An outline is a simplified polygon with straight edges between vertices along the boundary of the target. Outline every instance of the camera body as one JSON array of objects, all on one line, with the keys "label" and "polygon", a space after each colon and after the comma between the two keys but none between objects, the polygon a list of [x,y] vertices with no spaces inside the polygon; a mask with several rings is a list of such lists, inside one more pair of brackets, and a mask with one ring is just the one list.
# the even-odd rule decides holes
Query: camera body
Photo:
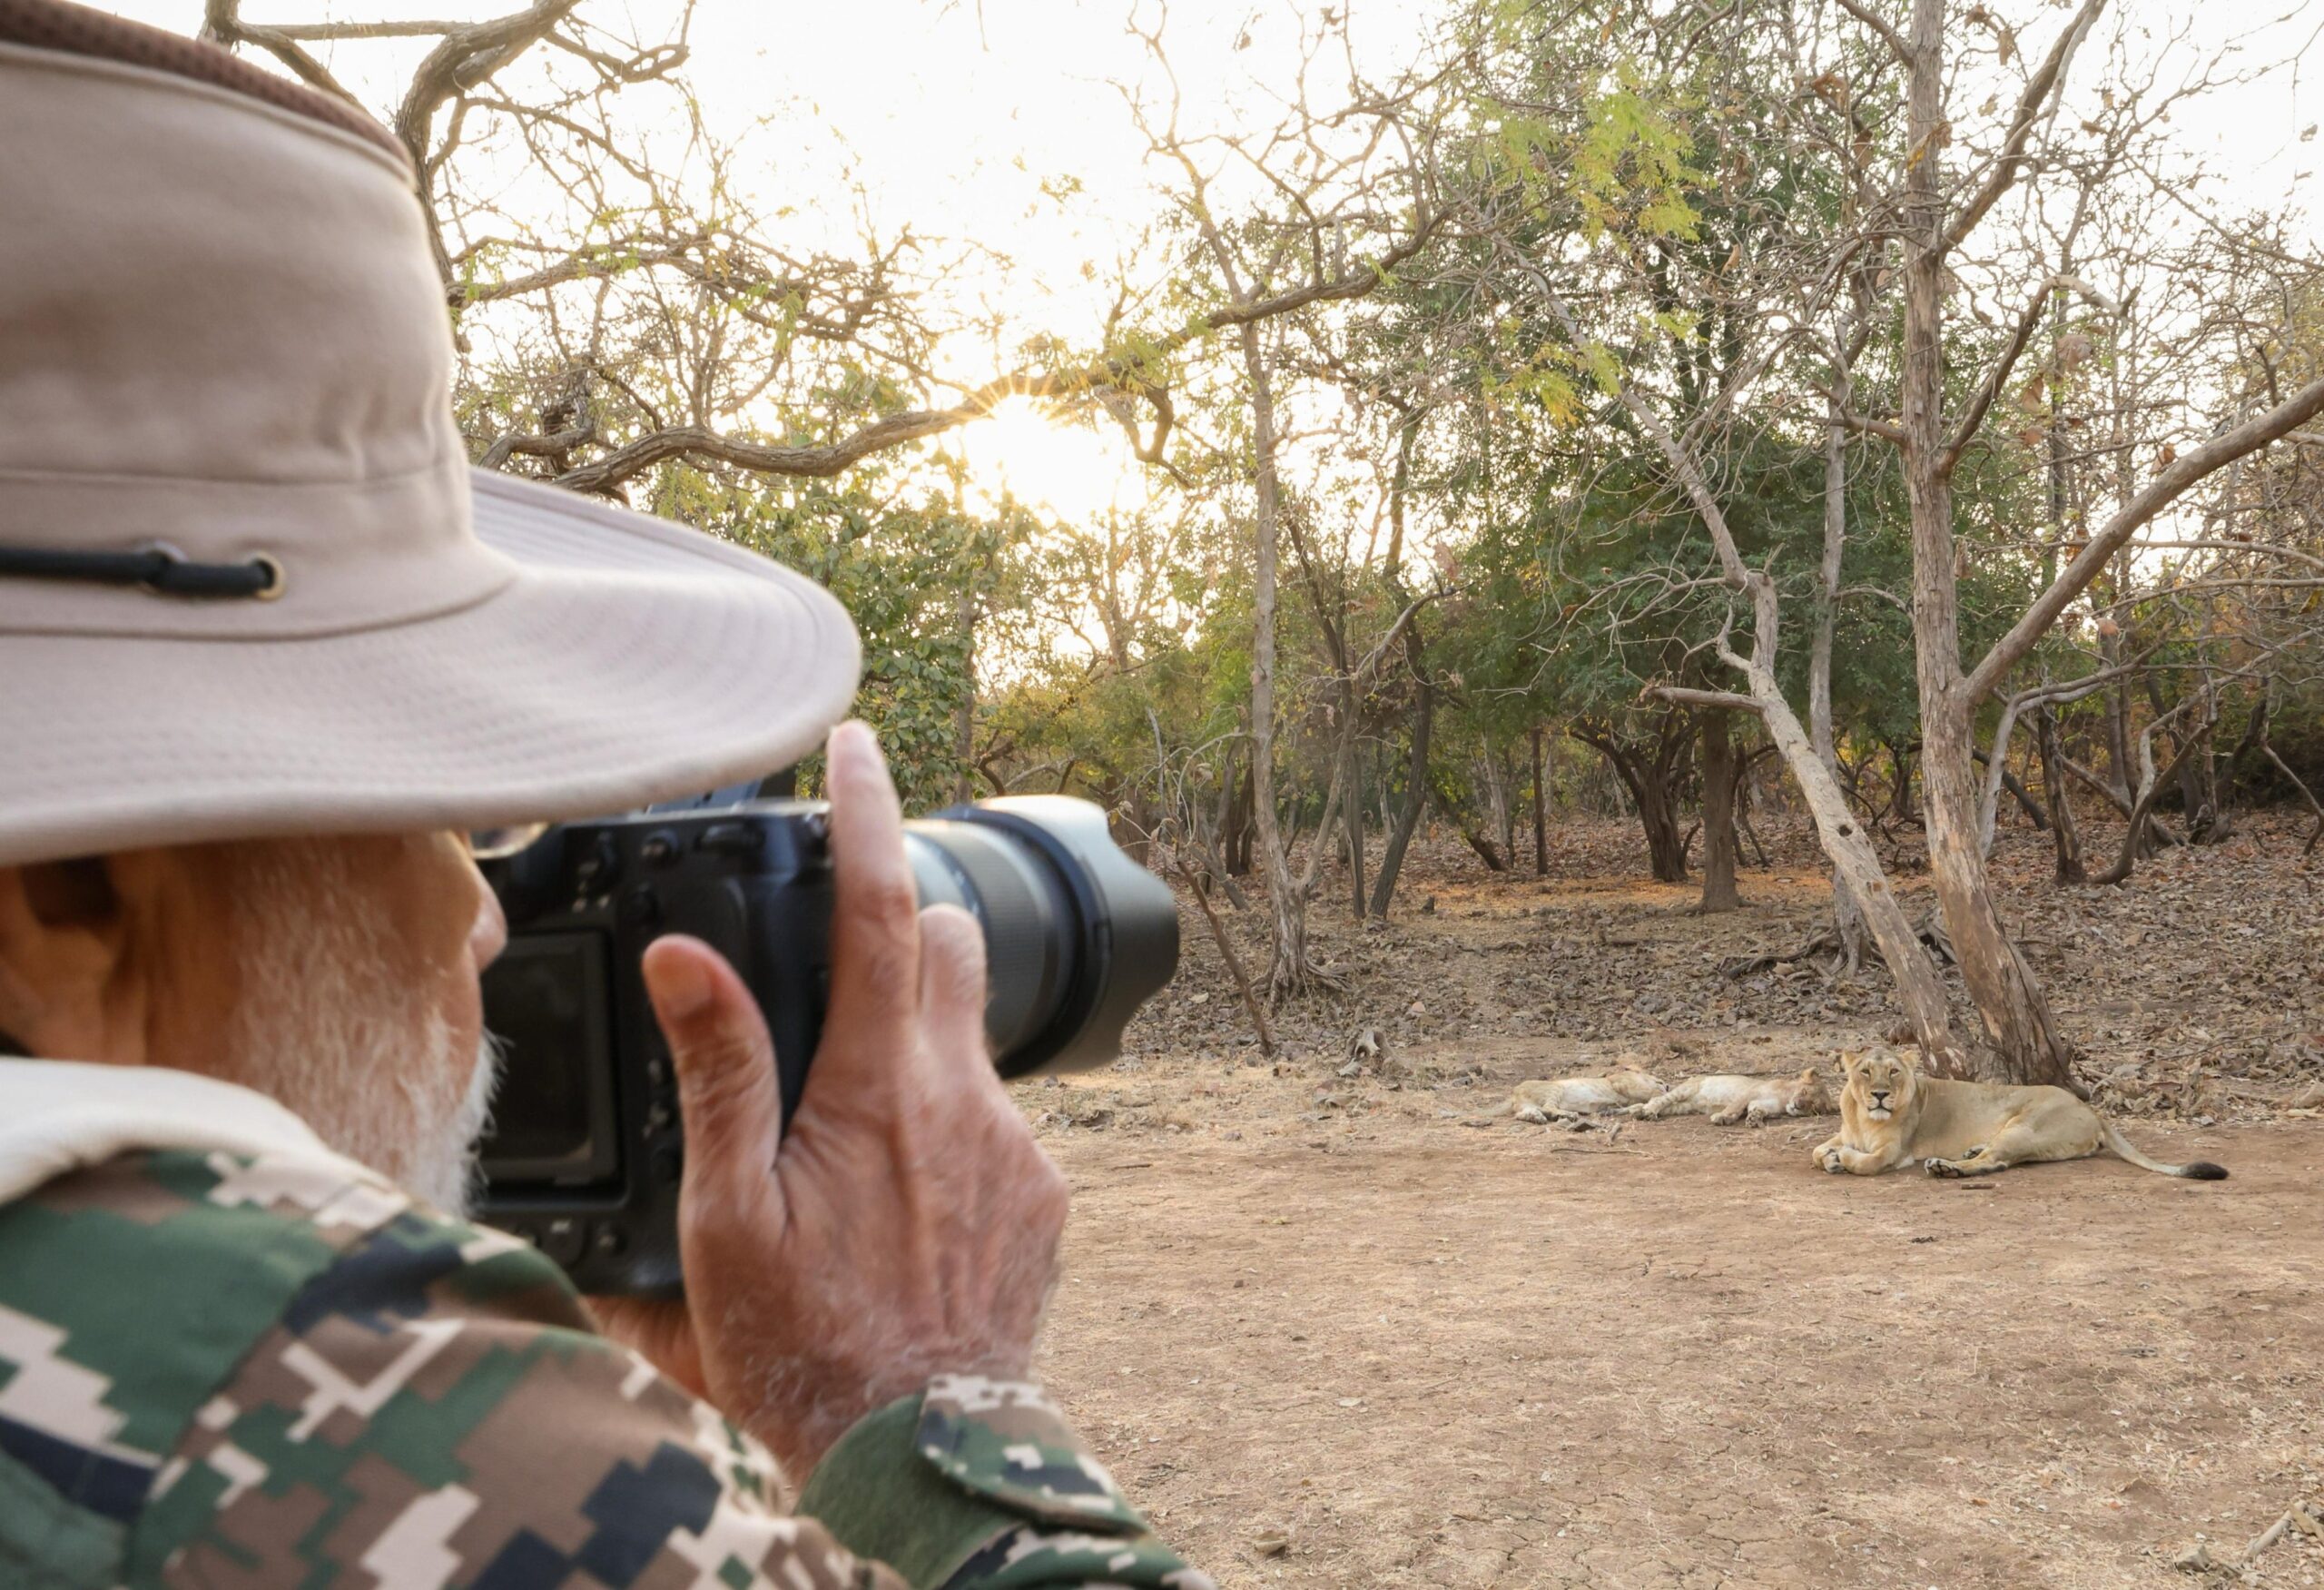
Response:
[{"label": "camera body", "polygon": [[[675,1221],[684,1151],[674,1066],[643,986],[642,954],[653,939],[675,932],[702,939],[728,959],[756,996],[773,1037],[785,1124],[796,1117],[829,998],[832,881],[825,811],[820,802],[759,800],[566,825],[486,869],[511,925],[507,946],[483,980],[487,1026],[505,1046],[501,1088],[482,1151],[485,1220],[532,1241],[588,1293],[674,1294],[681,1286]],[[959,808],[906,826],[906,845],[922,904],[947,902],[966,907],[984,929],[990,981],[987,1032],[1002,1074],[1098,1063],[1118,1055],[1123,1025],[1175,970],[1178,921],[1167,887],[1113,846],[1098,807],[1060,797],[1023,797]]]}]

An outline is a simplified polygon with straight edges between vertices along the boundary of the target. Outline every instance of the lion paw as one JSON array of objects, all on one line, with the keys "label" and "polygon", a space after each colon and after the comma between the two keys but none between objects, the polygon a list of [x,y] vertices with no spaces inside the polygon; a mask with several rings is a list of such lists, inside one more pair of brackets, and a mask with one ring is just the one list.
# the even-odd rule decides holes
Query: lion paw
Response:
[{"label": "lion paw", "polygon": [[1837,1149],[1820,1151],[1817,1157],[1820,1167],[1828,1173],[1843,1173],[1846,1168],[1840,1151]]},{"label": "lion paw", "polygon": [[1932,1157],[1924,1160],[1923,1168],[1929,1176],[1945,1179],[1957,1179],[1966,1175],[1967,1171],[1957,1162]]}]

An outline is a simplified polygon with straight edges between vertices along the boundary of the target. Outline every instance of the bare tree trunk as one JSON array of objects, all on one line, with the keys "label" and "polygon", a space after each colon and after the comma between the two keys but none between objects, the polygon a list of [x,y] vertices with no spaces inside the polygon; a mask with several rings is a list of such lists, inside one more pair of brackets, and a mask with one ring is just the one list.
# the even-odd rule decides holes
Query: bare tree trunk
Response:
[{"label": "bare tree trunk", "polygon": [[1366,902],[1364,811],[1361,756],[1352,688],[1348,694],[1349,720],[1345,727],[1342,751],[1347,791],[1343,809],[1354,918],[1360,923],[1364,918]]},{"label": "bare tree trunk", "polygon": [[1625,742],[1610,726],[1592,730],[1569,729],[1578,738],[1601,754],[1627,792],[1647,843],[1649,874],[1658,883],[1687,883],[1687,835],[1678,820],[1677,788],[1684,775],[1683,750],[1692,728],[1675,714],[1660,726],[1652,755],[1640,755],[1634,741]]},{"label": "bare tree trunk", "polygon": [[1247,761],[1242,770],[1229,779],[1231,791],[1222,825],[1220,845],[1222,862],[1229,877],[1249,875],[1253,865],[1256,797],[1254,776]]},{"label": "bare tree trunk", "polygon": [[1433,692],[1425,674],[1421,639],[1416,624],[1406,632],[1406,654],[1417,684],[1403,802],[1387,838],[1370,900],[1370,915],[1385,920],[1407,849],[1426,806],[1430,787],[1430,754],[1433,726]]},{"label": "bare tree trunk", "polygon": [[[1844,362],[1837,369],[1827,406],[1822,557],[1816,590],[1809,676],[1809,732],[1816,756],[1836,783],[1839,775],[1832,704],[1832,672],[1837,607],[1843,569],[1846,526],[1846,432],[1841,416],[1850,394],[1850,373]],[[1869,940],[1863,907],[1847,878],[1836,869],[1833,874],[1833,910],[1842,966],[1851,973],[1859,966]]]},{"label": "bare tree trunk", "polygon": [[2036,710],[2036,744],[2042,761],[2043,785],[2055,846],[2055,882],[2060,885],[2077,884],[2088,881],[2067,781],[2062,772],[2062,753],[2055,713],[2046,704]]},{"label": "bare tree trunk", "polygon": [[973,594],[965,590],[957,598],[956,616],[963,649],[964,688],[954,713],[954,755],[958,772],[953,801],[963,805],[974,798],[974,729],[976,697],[975,648],[978,604]]},{"label": "bare tree trunk", "polygon": [[2062,1036],[2030,968],[2010,941],[1992,901],[1982,850],[1971,700],[1961,664],[1951,478],[1944,409],[1943,326],[1947,224],[1939,175],[1942,165],[1945,0],[1913,0],[1910,26],[1906,189],[1900,216],[1905,257],[1905,348],[1899,395],[1904,459],[1914,548],[1914,622],[1923,741],[1921,762],[1930,864],[1950,939],[1993,1052],[1977,1064],[1978,1074],[1994,1081],[2073,1086],[2071,1049]]},{"label": "bare tree trunk", "polygon": [[1268,983],[1270,998],[1305,992],[1312,973],[1305,940],[1305,896],[1294,877],[1279,822],[1274,764],[1280,505],[1272,373],[1256,322],[1242,327],[1241,345],[1251,391],[1256,483],[1253,641],[1251,686],[1253,806],[1259,855],[1268,892],[1273,928],[1273,960]]},{"label": "bare tree trunk", "polygon": [[1272,1058],[1278,1050],[1266,1017],[1263,1002],[1256,997],[1230,936],[1212,904],[1201,877],[1187,866],[1182,856],[1177,860],[1177,870],[1196,897],[1257,1035],[1263,1055]]},{"label": "bare tree trunk", "polygon": [[1515,816],[1508,780],[1500,755],[1489,746],[1481,749],[1476,759],[1484,801],[1484,815],[1490,825],[1488,831],[1496,838],[1498,853],[1504,858],[1504,868],[1513,866]]},{"label": "bare tree trunk", "polygon": [[[1425,664],[1424,641],[1417,614],[1406,625],[1402,638],[1405,665],[1413,681],[1415,696],[1405,789],[1402,808],[1387,829],[1380,869],[1368,904],[1371,916],[1385,920],[1409,844],[1425,808],[1430,785],[1429,768],[1434,695]],[[1390,538],[1383,568],[1384,581],[1400,600],[1410,602],[1402,578],[1405,509],[1413,454],[1424,410],[1405,410],[1399,428],[1397,454],[1389,486]],[[1357,916],[1362,919],[1365,911],[1359,889]],[[1381,780],[1384,806],[1386,795],[1386,778]]]},{"label": "bare tree trunk", "polygon": [[[2046,700],[2036,707],[2035,743],[2042,767],[2054,847],[2054,882],[2061,886],[2081,884],[2088,876],[2066,780],[2062,775],[2062,749],[2056,711]],[[2049,516],[2053,545],[2063,543],[2066,528],[2067,488],[2063,382],[2053,380],[2048,383],[2050,414],[2046,448],[2048,458]],[[2067,292],[2060,286],[2051,292],[2051,327],[2053,339],[2063,329]],[[2045,588],[2054,578],[2055,552],[2044,552],[2042,578]],[[2071,264],[2070,255],[2061,265]]]},{"label": "bare tree trunk", "polygon": [[1536,875],[1545,876],[1548,870],[1548,851],[1546,836],[1544,775],[1544,734],[1541,726],[1536,725],[1531,731],[1532,814],[1535,844]]},{"label": "bare tree trunk", "polygon": [[1707,914],[1736,910],[1740,904],[1736,878],[1737,838],[1734,818],[1739,757],[1729,734],[1728,713],[1710,710],[1700,716],[1702,770],[1702,824],[1704,841],[1704,890],[1696,911]]},{"label": "bare tree trunk", "polygon": [[2162,726],[2152,722],[2138,744],[2138,801],[2132,808],[2132,824],[2122,837],[2122,855],[2117,855],[2114,864],[2093,878],[2091,884],[2120,884],[2130,876],[2143,852],[2141,843],[2154,809],[2154,798],[2179,778],[2181,769],[2211,746],[2211,733],[2220,723],[2214,703],[2206,694],[2202,705],[2210,710],[2190,738],[2181,740],[2177,755],[2163,772],[2155,773],[2152,740]]},{"label": "bare tree trunk", "polygon": [[[1749,596],[1753,613],[1752,653],[1747,658],[1720,644],[1719,660],[1744,674],[1748,694],[1708,693],[1658,686],[1653,693],[1670,702],[1758,712],[1777,752],[1803,793],[1826,854],[1864,905],[1869,930],[1897,984],[1898,994],[1931,1068],[1944,1074],[1958,1072],[1942,983],[1913,923],[1906,916],[1884,875],[1876,850],[1851,812],[1837,780],[1818,755],[1780,687],[1774,664],[1780,629],[1778,597],[1771,576],[1745,565],[1718,503],[1697,460],[1626,380],[1617,388],[1620,400],[1656,444],[1687,491],[1713,543],[1725,584]],[[1548,280],[1534,271],[1532,281],[1571,340],[1581,342],[1581,331]]]},{"label": "bare tree trunk", "polygon": [[1892,812],[1899,823],[1910,823],[1921,820],[1915,801],[1912,772],[1911,751],[1892,742],[1889,746],[1894,772]]},{"label": "bare tree trunk", "polygon": [[1490,871],[1498,873],[1509,870],[1509,860],[1497,847],[1491,835],[1482,830],[1445,781],[1440,780],[1434,791],[1440,811],[1453,823],[1464,841]]}]

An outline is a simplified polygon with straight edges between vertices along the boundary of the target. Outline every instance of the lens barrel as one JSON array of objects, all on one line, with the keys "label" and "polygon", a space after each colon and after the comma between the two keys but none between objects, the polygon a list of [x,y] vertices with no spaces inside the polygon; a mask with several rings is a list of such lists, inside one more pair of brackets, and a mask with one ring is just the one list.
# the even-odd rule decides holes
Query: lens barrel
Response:
[{"label": "lens barrel", "polygon": [[970,912],[984,931],[989,980],[987,1026],[996,1066],[1008,1078],[1043,1069],[1078,1069],[1118,1057],[1124,1029],[1141,1003],[1169,982],[1179,948],[1177,904],[1167,886],[1114,845],[1100,808],[1062,796],[1023,796],[959,806],[906,825],[907,845],[923,904],[955,904]]}]

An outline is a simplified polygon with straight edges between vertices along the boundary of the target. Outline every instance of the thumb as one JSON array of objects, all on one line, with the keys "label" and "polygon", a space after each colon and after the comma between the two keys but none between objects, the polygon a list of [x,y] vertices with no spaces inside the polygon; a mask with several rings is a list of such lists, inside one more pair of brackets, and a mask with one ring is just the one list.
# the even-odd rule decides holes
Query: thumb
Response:
[{"label": "thumb", "polygon": [[782,1110],[773,1042],[762,1013],[746,985],[717,952],[692,937],[674,934],[656,939],[645,953],[642,968],[646,988],[675,1063],[686,1149],[681,1200],[699,1210],[755,1208],[777,1193],[773,1169],[781,1137]]}]

